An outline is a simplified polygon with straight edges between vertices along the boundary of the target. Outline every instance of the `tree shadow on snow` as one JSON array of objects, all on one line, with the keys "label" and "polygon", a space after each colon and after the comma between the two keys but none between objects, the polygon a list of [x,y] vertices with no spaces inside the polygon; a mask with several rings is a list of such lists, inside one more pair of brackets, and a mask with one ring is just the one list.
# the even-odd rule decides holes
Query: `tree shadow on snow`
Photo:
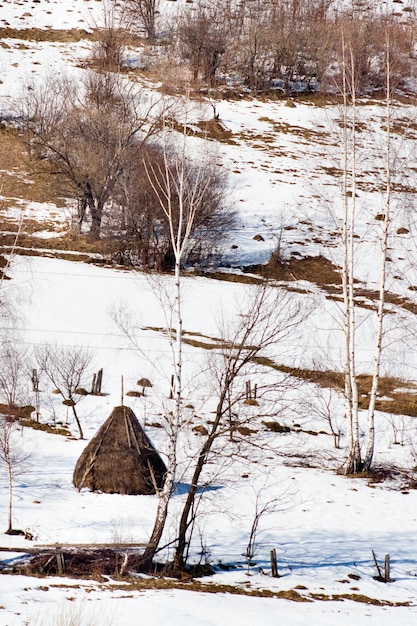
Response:
[{"label": "tree shadow on snow", "polygon": [[[191,485],[187,483],[183,483],[179,482],[175,486],[173,495],[177,496],[178,495],[184,495],[188,494]],[[225,488],[221,485],[209,485],[198,488],[197,493],[199,494],[212,491],[216,491]]]}]

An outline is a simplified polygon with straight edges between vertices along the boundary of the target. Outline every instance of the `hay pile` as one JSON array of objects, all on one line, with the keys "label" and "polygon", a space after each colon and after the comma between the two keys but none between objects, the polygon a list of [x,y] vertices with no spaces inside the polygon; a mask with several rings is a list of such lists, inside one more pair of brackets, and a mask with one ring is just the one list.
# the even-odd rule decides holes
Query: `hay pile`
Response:
[{"label": "hay pile", "polygon": [[139,495],[150,495],[156,493],[163,485],[166,472],[166,466],[139,423],[134,413],[129,407],[119,406],[114,409],[109,417],[84,450],[79,459],[74,470],[73,483],[78,490],[85,488],[100,492]]}]

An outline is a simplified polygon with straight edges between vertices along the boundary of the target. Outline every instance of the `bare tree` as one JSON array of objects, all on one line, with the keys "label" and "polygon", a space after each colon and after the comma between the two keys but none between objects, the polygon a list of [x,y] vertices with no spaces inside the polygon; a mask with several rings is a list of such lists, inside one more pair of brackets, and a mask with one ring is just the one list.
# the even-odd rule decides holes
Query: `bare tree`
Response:
[{"label": "bare tree", "polygon": [[245,83],[248,87],[256,89],[263,89],[267,78],[270,74],[271,59],[270,54],[269,28],[270,24],[266,5],[260,0],[254,2],[242,3],[234,15],[233,39],[228,45],[227,58],[228,66],[242,76]]},{"label": "bare tree", "polygon": [[[196,78],[199,73],[204,74],[205,42],[210,40],[214,33],[223,33],[224,48],[221,54],[221,66],[226,68],[226,73],[240,77],[250,88],[264,91],[274,87],[290,93],[331,88],[335,75],[341,76],[340,51],[340,30],[348,32],[353,45],[357,95],[384,88],[384,31],[388,26],[392,31],[392,57],[396,62],[391,69],[392,77],[405,87],[405,77],[413,75],[412,63],[415,38],[412,23],[394,17],[386,8],[380,8],[376,2],[360,11],[354,5],[341,7],[335,0],[323,0],[312,2],[308,0],[269,0],[241,0],[238,4],[226,1],[216,4],[216,15],[212,18],[209,9],[203,3],[183,14],[178,35],[181,57],[189,62]],[[220,28],[216,27],[216,18],[221,24]]]},{"label": "bare tree", "polygon": [[211,6],[200,2],[191,9],[186,9],[178,19],[177,36],[181,57],[188,62],[195,82],[202,75],[203,79],[207,81],[210,86],[214,85],[222,57],[225,53],[228,44],[229,30],[229,21],[224,19],[226,14],[223,8],[216,5]]},{"label": "bare tree", "polygon": [[373,463],[375,435],[375,410],[379,381],[383,343],[385,307],[386,279],[389,237],[392,218],[392,182],[394,156],[392,152],[391,122],[392,108],[391,59],[390,32],[387,28],[385,48],[385,75],[386,79],[385,92],[385,141],[384,174],[385,198],[382,214],[381,226],[375,226],[380,230],[376,235],[380,244],[378,290],[374,312],[375,320],[372,379],[368,408],[365,451],[363,457],[360,440],[358,379],[356,365],[357,335],[357,316],[355,308],[356,281],[354,275],[356,252],[357,172],[358,145],[357,136],[357,74],[358,70],[353,41],[350,30],[341,32],[342,52],[341,62],[342,72],[343,120],[342,185],[343,221],[341,230],[343,253],[343,263],[341,278],[344,303],[345,403],[345,413],[347,421],[348,438],[345,471],[348,475],[370,470]]},{"label": "bare tree", "polygon": [[313,3],[306,0],[273,1],[252,0],[236,3],[232,12],[233,26],[229,31],[224,62],[229,70],[241,75],[246,85],[255,90],[269,90],[273,81],[278,82],[281,90],[290,91],[297,88],[306,90],[316,89],[331,60],[333,37],[333,24],[331,20],[333,0],[325,0]]},{"label": "bare tree", "polygon": [[376,311],[376,326],[371,390],[369,395],[367,435],[367,442],[363,465],[365,471],[370,471],[373,462],[375,442],[375,414],[376,402],[379,384],[383,344],[387,273],[388,249],[392,218],[392,182],[393,170],[392,139],[391,134],[392,130],[392,106],[391,101],[392,97],[391,76],[391,46],[390,33],[386,30],[386,56],[385,121],[386,128],[385,133],[385,201],[383,207],[382,229],[380,235],[380,244],[381,248],[380,255],[378,297]]},{"label": "bare tree", "polygon": [[[357,96],[376,91],[385,92],[387,80],[386,45],[387,36],[390,41],[390,64],[389,68],[391,88],[406,88],[407,77],[413,74],[413,63],[415,39],[411,23],[407,23],[389,14],[387,10],[382,9],[381,13],[377,11],[366,11],[360,14],[348,8],[337,15],[336,19],[329,24],[330,36],[333,40],[333,53],[328,63],[327,79],[322,83],[325,90],[329,85],[329,77],[333,84],[336,79],[340,86],[343,82],[343,72],[347,75],[348,81],[355,90]],[[343,46],[349,45],[352,62],[347,65],[339,61],[343,56]],[[340,35],[340,32],[344,32],[344,43]],[[354,67],[354,77],[350,72]]]},{"label": "bare tree", "polygon": [[0,349],[0,390],[10,408],[14,408],[26,398],[26,390],[25,379],[28,375],[25,366],[24,356],[22,352],[17,346],[7,342]]},{"label": "bare tree", "polygon": [[[246,389],[242,382],[242,375],[248,375],[249,368],[262,363],[262,354],[273,345],[278,344],[299,326],[303,318],[308,312],[307,307],[302,311],[293,296],[288,292],[272,287],[265,280],[254,292],[243,307],[237,307],[235,325],[222,339],[223,347],[218,356],[214,355],[212,361],[212,372],[216,381],[216,390],[217,404],[214,417],[194,462],[190,487],[183,507],[178,528],[178,535],[173,567],[181,571],[185,565],[184,558],[189,540],[189,531],[193,522],[196,496],[202,474],[210,460],[216,445],[223,438],[229,439],[231,428],[238,428],[239,421],[237,405],[246,397]],[[275,392],[281,392],[285,383],[272,385]]]},{"label": "bare tree", "polygon": [[20,434],[18,427],[14,421],[5,416],[0,416],[0,461],[6,469],[8,484],[9,499],[8,500],[8,527],[5,534],[13,534],[13,483],[16,476],[25,471],[29,457],[28,453],[24,451],[18,438]]},{"label": "bare tree", "polygon": [[[167,412],[166,419],[167,441],[167,469],[164,486],[158,494],[158,505],[153,530],[141,560],[141,568],[148,569],[158,549],[168,514],[169,503],[174,487],[177,468],[177,451],[178,439],[184,416],[183,377],[182,370],[183,362],[182,279],[183,264],[187,256],[190,241],[196,221],[204,208],[212,182],[203,158],[193,164],[188,151],[186,126],[174,151],[167,135],[165,137],[166,141],[161,150],[158,161],[143,161],[144,169],[151,189],[157,200],[160,214],[166,225],[166,231],[173,260],[172,289],[172,299],[164,289],[161,304],[166,310],[167,326],[166,330],[172,354],[173,375],[171,385],[171,396],[173,400],[173,410]],[[121,328],[125,331],[136,347],[140,350],[131,327],[122,317],[116,320]]]},{"label": "bare tree", "polygon": [[127,15],[131,25],[145,32],[146,37],[149,42],[154,42],[156,35],[157,16],[158,16],[160,12],[159,10],[160,0],[124,0],[122,9]]},{"label": "bare tree", "polygon": [[44,86],[29,88],[23,98],[19,119],[31,153],[51,163],[55,174],[67,185],[78,200],[79,206],[78,220],[80,229],[88,211],[91,219],[90,236],[95,241],[100,237],[105,207],[112,197],[121,176],[130,163],[132,144],[145,142],[158,128],[158,119],[152,116],[158,105],[155,99],[148,100],[141,92],[135,92],[133,88],[125,88],[119,76],[109,73],[94,74],[90,73],[81,86],[67,79],[55,79]]},{"label": "bare tree", "polygon": [[79,431],[79,438],[83,440],[83,432],[80,420],[76,409],[76,405],[86,394],[85,387],[89,376],[94,354],[87,348],[71,347],[59,347],[55,345],[44,345],[35,347],[35,358],[39,367],[54,386],[63,399],[64,403],[72,409],[73,415]]},{"label": "bare tree", "polygon": [[147,546],[141,560],[141,567],[148,570],[158,548],[166,522],[170,500],[174,486],[177,468],[177,444],[183,417],[183,379],[182,375],[183,359],[182,282],[182,266],[195,220],[206,194],[209,181],[204,178],[204,164],[195,170],[189,170],[190,157],[187,150],[187,137],[185,125],[181,144],[176,150],[174,159],[169,158],[170,149],[168,143],[164,145],[162,162],[157,164],[145,164],[148,179],[157,198],[161,210],[168,224],[169,238],[173,256],[173,279],[174,295],[169,314],[174,323],[168,325],[167,332],[172,354],[173,368],[172,393],[174,408],[167,421],[168,438],[167,451],[167,471],[164,485],[159,494],[155,523]]},{"label": "bare tree", "polygon": [[[359,437],[359,420],[358,389],[356,373],[356,355],[355,346],[356,324],[354,293],[355,237],[356,187],[356,153],[357,149],[356,122],[356,67],[352,44],[347,45],[342,31],[342,46],[343,86],[342,90],[343,100],[343,151],[342,155],[343,179],[343,187],[342,191],[343,203],[342,241],[343,249],[342,288],[344,303],[345,380],[345,408],[348,427],[348,458],[346,466],[346,474],[359,472],[362,468],[361,452]],[[348,105],[351,97],[351,106]]]},{"label": "bare tree", "polygon": [[313,396],[306,399],[302,399],[301,406],[303,413],[310,416],[312,415],[325,422],[328,426],[332,435],[334,448],[339,449],[342,436],[344,433],[344,418],[340,415],[339,402],[341,399],[341,394],[332,388],[328,389],[324,389],[318,386]]}]

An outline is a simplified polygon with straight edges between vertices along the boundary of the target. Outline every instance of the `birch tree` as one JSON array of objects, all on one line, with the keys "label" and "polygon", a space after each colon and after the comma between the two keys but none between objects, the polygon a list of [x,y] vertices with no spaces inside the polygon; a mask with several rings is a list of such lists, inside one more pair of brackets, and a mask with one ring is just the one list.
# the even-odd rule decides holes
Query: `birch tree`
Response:
[{"label": "birch tree", "polygon": [[25,381],[28,376],[25,367],[25,360],[24,355],[21,349],[11,343],[7,342],[2,346],[0,346],[0,393],[6,401],[10,408],[14,408],[27,398],[27,391]]},{"label": "birch tree", "polygon": [[345,387],[345,412],[347,420],[348,444],[348,458],[346,464],[346,473],[351,474],[360,471],[362,466],[359,436],[359,421],[358,390],[356,374],[355,345],[356,324],[354,294],[355,227],[356,199],[356,99],[356,66],[352,46],[347,45],[345,39],[345,33],[342,32],[342,79],[343,113],[342,169],[343,173],[342,186],[343,209],[342,236],[343,259],[341,276],[344,307],[344,337],[345,369],[344,373]]},{"label": "birch tree", "polygon": [[385,108],[385,198],[382,215],[382,228],[380,236],[380,258],[378,298],[376,310],[376,326],[374,350],[372,380],[370,393],[367,420],[367,441],[364,458],[363,469],[368,472],[372,467],[375,443],[375,408],[379,382],[384,330],[384,313],[386,286],[388,248],[392,211],[392,154],[391,137],[392,115],[391,56],[391,47],[390,34],[387,29],[385,34],[386,48],[386,65]]},{"label": "birch tree", "polygon": [[164,147],[162,161],[157,165],[145,164],[148,178],[168,225],[169,236],[174,261],[173,276],[174,299],[172,305],[172,320],[167,329],[169,341],[172,350],[173,380],[171,393],[175,406],[167,421],[168,436],[167,453],[167,471],[164,485],[158,496],[158,505],[153,530],[141,560],[141,568],[148,569],[158,548],[167,518],[170,499],[174,488],[177,466],[177,444],[183,416],[183,384],[182,369],[183,365],[182,268],[194,222],[204,200],[210,180],[204,176],[204,163],[197,169],[189,167],[191,160],[187,145],[187,136],[185,128],[182,137],[173,157],[167,141]]},{"label": "birch tree", "polygon": [[392,97],[391,72],[392,66],[390,32],[387,27],[385,46],[385,70],[386,74],[385,97],[385,171],[384,176],[385,196],[380,231],[377,235],[379,242],[378,294],[375,302],[374,321],[373,367],[368,403],[365,450],[361,450],[359,420],[359,402],[356,363],[357,335],[356,330],[355,296],[356,288],[354,273],[356,249],[355,238],[357,183],[356,161],[358,148],[357,141],[356,63],[351,40],[346,42],[345,33],[342,33],[343,149],[342,159],[343,181],[343,215],[342,234],[343,262],[341,275],[344,306],[345,396],[345,412],[347,420],[348,439],[347,458],[344,468],[346,474],[353,474],[370,470],[373,462],[375,442],[375,409],[379,383],[384,331],[384,313],[386,286],[387,257],[390,227],[392,218],[392,172],[393,162],[391,133]]}]

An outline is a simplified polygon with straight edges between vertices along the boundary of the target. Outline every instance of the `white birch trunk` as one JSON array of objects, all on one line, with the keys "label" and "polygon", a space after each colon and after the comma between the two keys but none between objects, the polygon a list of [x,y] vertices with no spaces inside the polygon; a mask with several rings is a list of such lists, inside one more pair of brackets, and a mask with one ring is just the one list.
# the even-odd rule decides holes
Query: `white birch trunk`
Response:
[{"label": "white birch trunk", "polygon": [[385,157],[386,179],[385,201],[384,208],[384,217],[382,227],[381,250],[379,278],[379,294],[377,310],[377,321],[374,352],[372,379],[369,401],[367,421],[367,443],[364,460],[364,469],[368,471],[371,469],[374,454],[375,440],[375,408],[380,376],[380,366],[382,350],[384,311],[385,300],[387,256],[390,220],[391,194],[391,103],[390,94],[391,90],[390,79],[390,43],[387,35],[386,42],[386,71],[387,75],[386,82],[386,152]]},{"label": "white birch trunk", "polygon": [[[356,123],[355,68],[352,50],[350,56],[351,82],[350,89],[352,101],[351,106],[348,105],[348,88],[344,38],[342,33],[343,61],[343,108],[344,112],[343,133],[343,216],[342,237],[343,255],[342,278],[342,288],[344,303],[345,389],[345,398],[346,416],[348,423],[348,457],[345,469],[346,474],[359,472],[362,464],[359,437],[358,391],[356,375],[355,356],[355,339],[356,331],[354,297],[354,270],[355,246],[354,235],[356,200]],[[351,117],[347,114],[350,107],[352,113]]]},{"label": "white birch trunk", "polygon": [[150,182],[168,221],[170,234],[170,240],[175,259],[174,272],[174,300],[172,309],[173,323],[168,331],[173,354],[174,381],[173,396],[175,404],[174,410],[168,421],[167,471],[163,488],[158,495],[158,506],[152,534],[142,560],[142,567],[149,567],[158,548],[168,515],[170,500],[174,489],[177,469],[177,442],[182,423],[182,403],[183,399],[182,380],[182,342],[183,336],[181,279],[182,265],[196,213],[205,190],[198,175],[196,179],[190,180],[186,159],[186,130],[184,130],[183,144],[174,166],[169,162],[167,152],[164,153],[163,185],[153,171],[147,171]]},{"label": "white birch trunk", "polygon": [[12,531],[12,517],[13,495],[13,482],[12,465],[10,459],[7,466],[8,478],[8,489],[9,493],[8,512],[8,531]]}]

